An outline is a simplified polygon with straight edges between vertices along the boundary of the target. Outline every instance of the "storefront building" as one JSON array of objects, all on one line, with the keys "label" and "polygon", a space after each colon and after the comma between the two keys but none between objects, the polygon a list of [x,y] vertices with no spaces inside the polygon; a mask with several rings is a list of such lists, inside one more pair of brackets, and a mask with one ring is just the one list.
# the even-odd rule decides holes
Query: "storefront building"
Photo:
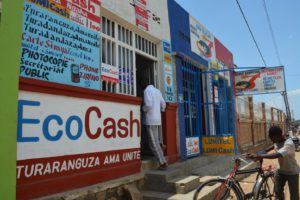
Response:
[{"label": "storefront building", "polygon": [[171,55],[170,33],[167,9],[167,1],[155,1],[138,0],[130,1],[108,0],[94,0],[84,1],[70,0],[48,1],[24,0],[22,40],[20,66],[20,87],[18,105],[17,158],[17,199],[28,199],[49,195],[106,181],[140,172],[141,166],[141,137],[143,129],[140,107],[142,103],[142,90],[141,86],[144,82],[155,86],[161,90],[168,104],[167,109],[163,117],[163,133],[167,148],[166,153],[171,163],[177,161],[176,132],[176,112],[177,106],[175,102],[174,83]]},{"label": "storefront building", "polygon": [[[71,0],[23,0],[23,15],[14,21],[22,21],[22,30],[20,34],[21,45],[16,43],[15,48],[19,62],[19,80],[17,125],[17,163],[16,170],[17,186],[16,199],[30,199],[50,195],[100,183],[140,172],[143,153],[141,149],[141,139],[144,131],[141,117],[142,91],[141,85],[145,83],[152,84],[161,90],[167,103],[166,111],[163,115],[162,133],[167,147],[165,153],[170,164],[176,162],[179,156],[183,159],[204,154],[231,154],[235,152],[234,128],[232,111],[234,107],[231,83],[232,54],[208,31],[173,0],[152,1],[142,0],[121,1],[117,0],[91,0],[87,1]],[[201,34],[207,38],[200,43],[200,38]]]},{"label": "storefront building", "polygon": [[178,108],[180,148],[180,156],[183,159],[204,154],[232,154],[236,152],[235,137],[234,110],[234,96],[232,84],[233,64],[233,57],[230,51],[225,47],[203,26],[179,5],[174,0],[169,0],[168,2],[172,47],[176,68],[176,74],[178,101]]}]

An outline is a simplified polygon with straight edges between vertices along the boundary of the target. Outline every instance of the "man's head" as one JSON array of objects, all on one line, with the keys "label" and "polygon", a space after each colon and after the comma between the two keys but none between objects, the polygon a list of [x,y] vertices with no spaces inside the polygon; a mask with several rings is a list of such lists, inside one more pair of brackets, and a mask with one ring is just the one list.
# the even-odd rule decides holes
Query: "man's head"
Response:
[{"label": "man's head", "polygon": [[281,142],[285,140],[285,138],[282,133],[282,129],[280,127],[276,126],[272,126],[269,130],[269,138],[271,139],[273,143],[277,143]]},{"label": "man's head", "polygon": [[148,85],[149,85],[148,82],[144,81],[141,83],[141,89],[144,90],[145,90]]}]

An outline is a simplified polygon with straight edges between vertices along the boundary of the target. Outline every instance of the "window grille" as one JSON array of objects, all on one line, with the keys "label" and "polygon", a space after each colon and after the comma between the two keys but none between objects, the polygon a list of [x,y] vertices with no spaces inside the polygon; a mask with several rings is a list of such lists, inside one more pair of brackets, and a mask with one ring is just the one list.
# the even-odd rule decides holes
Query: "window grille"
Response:
[{"label": "window grille", "polygon": [[118,25],[118,40],[128,45],[132,46],[132,31],[129,30],[125,28],[120,25]]},{"label": "window grille", "polygon": [[147,54],[148,55],[155,57],[157,57],[157,48],[156,44],[155,44],[152,42],[144,38],[137,34],[135,34],[136,43],[135,44],[137,49]]},{"label": "window grille", "polygon": [[105,18],[107,17],[102,17],[102,22],[101,20],[102,26],[102,33],[109,36],[113,38],[115,37],[115,22],[111,21],[112,20]]},{"label": "window grille", "polygon": [[118,75],[118,83],[114,82],[115,81],[102,80],[102,90],[107,92],[118,93],[122,94],[135,96],[137,94],[135,85],[136,79],[135,74],[136,68],[135,64],[136,56],[136,52],[143,53],[150,56],[154,60],[157,56],[157,50],[156,44],[140,36],[139,35],[108,18],[103,16],[102,19],[101,50],[101,57],[102,64],[111,67],[117,67]]}]

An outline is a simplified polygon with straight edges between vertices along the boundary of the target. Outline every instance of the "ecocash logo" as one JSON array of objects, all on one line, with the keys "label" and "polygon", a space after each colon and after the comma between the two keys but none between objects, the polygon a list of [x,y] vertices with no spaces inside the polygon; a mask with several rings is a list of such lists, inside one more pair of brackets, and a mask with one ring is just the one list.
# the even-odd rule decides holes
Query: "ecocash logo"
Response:
[{"label": "ecocash logo", "polygon": [[[21,143],[30,142],[39,142],[40,137],[43,137],[47,140],[52,142],[59,141],[65,134],[69,140],[77,140],[81,138],[84,133],[90,140],[95,140],[103,138],[108,139],[121,138],[136,137],[134,136],[140,137],[140,123],[139,119],[134,118],[132,109],[130,110],[126,118],[116,119],[112,117],[103,117],[101,109],[99,107],[93,106],[89,107],[85,112],[84,119],[80,118],[83,116],[71,115],[67,117],[62,117],[58,114],[50,114],[42,119],[38,118],[24,118],[24,110],[29,111],[41,107],[41,103],[39,101],[19,100],[18,105],[18,124],[17,141]],[[24,125],[37,126],[42,127],[42,136],[34,136],[30,136],[30,133],[24,133],[23,128]],[[91,129],[91,123],[96,116],[101,123],[97,124],[97,128]],[[71,127],[77,126],[77,129],[71,129]],[[92,114],[93,118],[90,118]]]}]

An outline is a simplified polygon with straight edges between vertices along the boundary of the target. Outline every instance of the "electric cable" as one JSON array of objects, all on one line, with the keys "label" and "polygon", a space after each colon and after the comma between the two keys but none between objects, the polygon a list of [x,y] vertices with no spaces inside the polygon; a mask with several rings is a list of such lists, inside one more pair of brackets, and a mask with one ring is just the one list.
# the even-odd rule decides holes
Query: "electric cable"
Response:
[{"label": "electric cable", "polygon": [[274,32],[272,27],[271,20],[269,16],[268,11],[265,0],[263,0],[263,5],[267,18],[268,22],[272,37],[273,43],[275,48],[276,54],[279,64],[280,65],[282,65],[281,62],[280,56],[277,44],[275,38]]},{"label": "electric cable", "polygon": [[246,18],[244,13],[242,9],[238,0],[236,0],[237,3],[239,8],[246,23],[251,35],[254,42],[258,51],[265,66],[267,67],[267,65],[263,56],[258,45],[256,41],[253,33]]}]

